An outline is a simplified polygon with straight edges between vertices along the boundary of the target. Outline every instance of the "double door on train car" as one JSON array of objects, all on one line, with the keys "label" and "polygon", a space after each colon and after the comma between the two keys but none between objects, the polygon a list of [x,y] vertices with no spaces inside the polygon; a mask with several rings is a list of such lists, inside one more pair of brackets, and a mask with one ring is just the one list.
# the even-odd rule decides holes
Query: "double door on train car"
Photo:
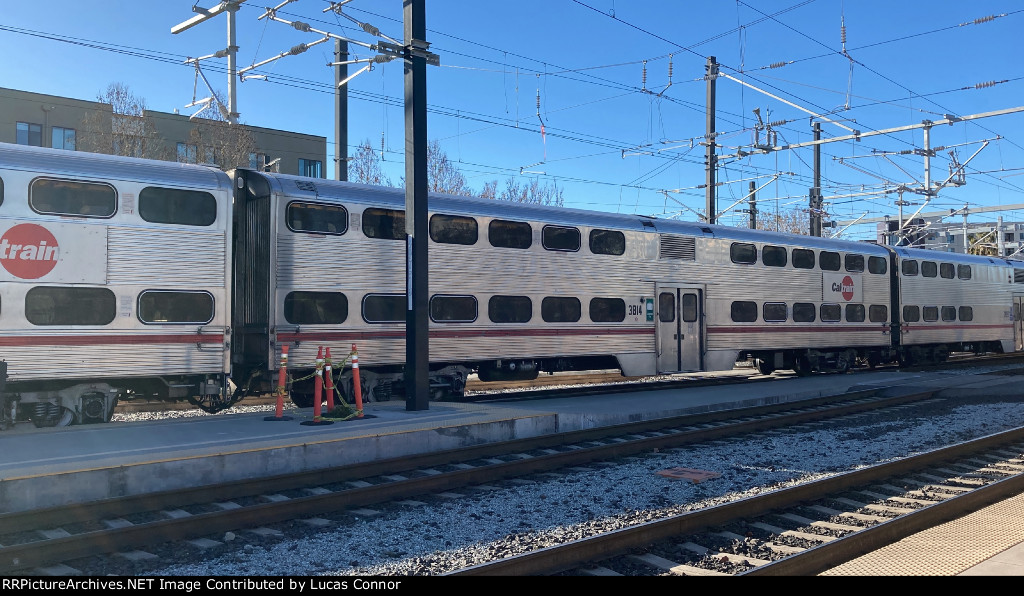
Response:
[{"label": "double door on train car", "polygon": [[657,309],[656,316],[657,367],[659,373],[667,373],[697,371],[703,370],[703,349],[704,345],[703,330],[703,289],[692,286],[656,284],[656,299]]},{"label": "double door on train car", "polygon": [[1014,351],[1024,351],[1024,294],[1013,294],[1012,314],[1014,329]]}]

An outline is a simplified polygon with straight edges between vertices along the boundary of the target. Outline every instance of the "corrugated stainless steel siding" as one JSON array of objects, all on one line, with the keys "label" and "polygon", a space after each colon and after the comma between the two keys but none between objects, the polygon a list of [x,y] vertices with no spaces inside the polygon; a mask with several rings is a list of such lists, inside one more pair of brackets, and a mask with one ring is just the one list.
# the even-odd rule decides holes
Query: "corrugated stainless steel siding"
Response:
[{"label": "corrugated stainless steel siding", "polygon": [[223,288],[227,284],[225,268],[226,250],[226,234],[222,231],[205,231],[201,229],[132,228],[110,227],[108,233],[108,262],[107,269],[108,283],[115,284],[133,283],[150,285],[157,288],[187,287],[196,289]]}]

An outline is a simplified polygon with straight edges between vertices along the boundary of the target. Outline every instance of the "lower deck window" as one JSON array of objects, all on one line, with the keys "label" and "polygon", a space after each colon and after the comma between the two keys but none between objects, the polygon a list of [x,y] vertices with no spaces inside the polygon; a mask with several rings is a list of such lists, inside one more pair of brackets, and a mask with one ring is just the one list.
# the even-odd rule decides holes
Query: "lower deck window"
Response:
[{"label": "lower deck window", "polygon": [[67,287],[34,287],[27,292],[25,299],[25,316],[32,325],[85,325],[100,326],[109,324],[114,320],[116,313],[116,299],[113,292],[105,288]]},{"label": "lower deck window", "polygon": [[766,303],[763,304],[762,312],[763,314],[763,320],[767,322],[783,322],[787,320],[787,305],[784,303]]},{"label": "lower deck window", "polygon": [[623,299],[619,298],[594,298],[590,301],[589,310],[589,315],[592,322],[622,322],[625,318],[625,303]]},{"label": "lower deck window", "polygon": [[581,314],[581,304],[578,298],[571,297],[545,297],[542,301],[541,310],[543,320],[547,322],[574,322],[579,321]]},{"label": "lower deck window", "polygon": [[532,317],[532,301],[528,296],[502,295],[495,295],[490,298],[488,302],[488,316],[491,322],[498,323],[522,323],[529,322]]},{"label": "lower deck window", "polygon": [[820,308],[820,317],[823,322],[837,322],[841,320],[841,306],[838,304],[822,304]]},{"label": "lower deck window", "polygon": [[816,309],[814,303],[795,303],[793,306],[793,320],[796,322],[814,322],[816,319]]},{"label": "lower deck window", "polygon": [[406,321],[406,296],[402,294],[370,294],[364,297],[362,307],[362,316],[367,323],[390,323]]},{"label": "lower deck window", "polygon": [[329,292],[295,291],[287,294],[284,301],[284,317],[288,323],[297,325],[338,324],[343,323],[348,317],[348,301],[346,295],[340,292]]},{"label": "lower deck window", "polygon": [[137,315],[140,321],[147,324],[205,324],[211,322],[214,316],[214,300],[212,295],[206,292],[188,291],[179,291],[147,290],[139,294]]},{"label": "lower deck window", "polygon": [[734,301],[731,305],[731,319],[735,322],[753,322],[757,320],[758,309],[756,303],[752,301]]},{"label": "lower deck window", "polygon": [[[973,308],[970,306],[960,306],[959,309],[959,317],[960,321],[973,321]],[[1019,320],[1019,313],[1015,313],[1016,315],[1015,320]]]},{"label": "lower deck window", "polygon": [[434,295],[430,300],[429,309],[431,319],[436,322],[474,322],[477,318],[477,299],[473,296]]}]

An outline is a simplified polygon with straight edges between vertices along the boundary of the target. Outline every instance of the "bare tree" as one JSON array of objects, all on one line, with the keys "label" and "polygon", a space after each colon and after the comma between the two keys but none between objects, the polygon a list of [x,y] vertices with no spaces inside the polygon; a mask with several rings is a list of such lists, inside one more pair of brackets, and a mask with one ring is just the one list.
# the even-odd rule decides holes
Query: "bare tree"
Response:
[{"label": "bare tree", "polygon": [[89,113],[83,118],[82,127],[86,134],[81,143],[82,148],[87,151],[134,157],[169,160],[174,157],[166,144],[145,117],[146,103],[144,99],[137,96],[123,83],[116,82],[108,85],[107,89],[97,94],[97,101],[111,106],[111,115],[98,111]]},{"label": "bare tree", "polygon": [[239,124],[232,124],[227,118],[220,92],[214,92],[215,98],[206,108],[193,116],[193,126],[189,132],[188,143],[196,148],[195,162],[214,164],[224,170],[250,166],[250,156],[257,151],[255,136],[247,127]]},{"label": "bare tree", "polygon": [[427,150],[428,191],[459,195],[473,196],[473,192],[469,187],[464,176],[441,148],[440,144],[437,140],[429,142]]},{"label": "bare tree", "polygon": [[479,197],[521,203],[555,206],[564,206],[564,189],[559,188],[556,183],[541,185],[539,180],[535,179],[527,184],[521,184],[513,178],[507,178],[504,189],[499,193],[497,189],[498,181],[493,181],[485,184],[484,188]]},{"label": "bare tree", "polygon": [[758,229],[801,235],[809,235],[809,227],[810,223],[808,211],[801,209],[794,209],[776,212],[761,209],[759,204],[756,223]]},{"label": "bare tree", "polygon": [[385,186],[394,186],[389,178],[383,173],[380,160],[368,139],[358,146],[356,153],[349,162],[348,166],[349,180],[358,183]]}]

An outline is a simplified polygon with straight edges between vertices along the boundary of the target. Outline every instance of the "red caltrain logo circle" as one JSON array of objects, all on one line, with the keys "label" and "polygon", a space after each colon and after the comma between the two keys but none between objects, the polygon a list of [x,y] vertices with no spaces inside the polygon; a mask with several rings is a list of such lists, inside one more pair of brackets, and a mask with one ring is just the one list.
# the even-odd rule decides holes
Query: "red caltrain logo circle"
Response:
[{"label": "red caltrain logo circle", "polygon": [[59,245],[53,234],[44,227],[34,224],[18,224],[7,230],[0,238],[0,265],[13,276],[24,279],[38,279],[50,273],[57,264],[59,256]]},{"label": "red caltrain logo circle", "polygon": [[853,298],[854,294],[854,287],[852,277],[847,275],[843,278],[841,286],[841,292],[844,300],[849,301]]}]

